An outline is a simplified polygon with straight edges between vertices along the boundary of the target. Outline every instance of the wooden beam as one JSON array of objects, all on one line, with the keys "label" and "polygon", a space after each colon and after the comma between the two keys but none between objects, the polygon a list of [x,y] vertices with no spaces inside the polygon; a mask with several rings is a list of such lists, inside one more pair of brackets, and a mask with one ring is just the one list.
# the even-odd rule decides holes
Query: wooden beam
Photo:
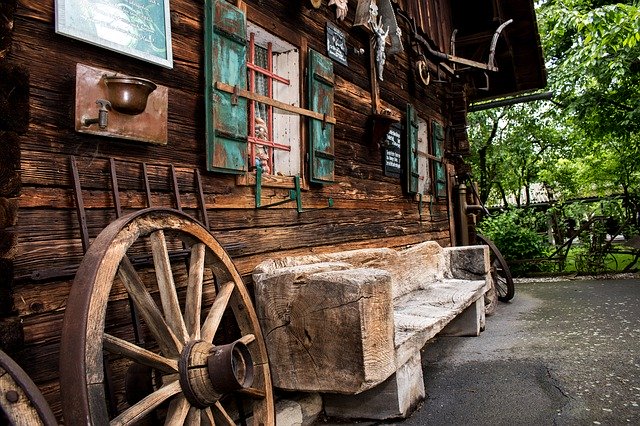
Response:
[{"label": "wooden beam", "polygon": [[284,103],[265,96],[260,95],[243,89],[237,89],[233,86],[220,82],[216,82],[214,87],[218,90],[243,97],[258,102],[263,103],[288,112],[316,119],[321,121],[325,121],[330,124],[336,124],[336,119],[333,117],[324,115],[320,113],[295,106]]}]

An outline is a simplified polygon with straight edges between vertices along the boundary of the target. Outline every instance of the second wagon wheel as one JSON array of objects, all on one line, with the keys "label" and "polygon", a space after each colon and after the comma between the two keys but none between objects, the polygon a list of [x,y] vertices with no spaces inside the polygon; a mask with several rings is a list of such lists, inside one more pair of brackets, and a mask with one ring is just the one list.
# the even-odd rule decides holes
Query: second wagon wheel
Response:
[{"label": "second wagon wheel", "polygon": [[491,273],[499,300],[505,302],[509,301],[515,296],[515,291],[513,279],[509,268],[507,264],[499,250],[492,241],[483,235],[477,234],[476,236],[480,243],[489,246],[491,266]]},{"label": "second wagon wheel", "polygon": [[0,424],[15,426],[56,426],[57,422],[54,415],[41,392],[21,367],[0,349]]},{"label": "second wagon wheel", "polygon": [[[66,424],[120,425],[143,424],[235,425],[239,423],[268,426],[275,424],[272,388],[266,349],[251,299],[232,261],[217,241],[202,225],[180,212],[170,209],[150,208],[120,218],[104,229],[91,245],[80,265],[69,296],[62,332],[60,372],[63,409]],[[132,319],[128,298],[141,320]]]}]

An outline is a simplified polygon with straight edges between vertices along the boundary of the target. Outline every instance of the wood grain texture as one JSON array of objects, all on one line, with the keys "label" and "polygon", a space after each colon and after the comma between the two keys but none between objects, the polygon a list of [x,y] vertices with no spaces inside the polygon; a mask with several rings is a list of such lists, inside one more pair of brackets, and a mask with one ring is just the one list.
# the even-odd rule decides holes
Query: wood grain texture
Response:
[{"label": "wood grain texture", "polygon": [[[420,221],[417,202],[404,194],[399,180],[383,176],[382,149],[371,140],[370,118],[371,98],[368,53],[360,56],[350,54],[348,67],[336,63],[335,125],[336,184],[310,187],[302,192],[303,208],[309,211],[298,215],[293,202],[270,210],[254,210],[254,187],[237,184],[236,177],[205,172],[204,83],[203,73],[204,13],[202,4],[179,0],[171,2],[172,43],[175,69],[165,69],[54,33],[54,1],[20,0],[15,14],[12,49],[7,59],[29,71],[30,112],[28,133],[11,136],[19,145],[17,166],[6,172],[6,192],[18,195],[17,221],[11,206],[4,210],[18,237],[14,270],[17,278],[12,301],[23,322],[26,339],[25,356],[39,362],[29,371],[49,390],[47,398],[58,408],[55,355],[71,277],[43,280],[32,279],[40,272],[51,271],[53,266],[74,269],[82,259],[79,229],[75,214],[68,155],[76,155],[91,239],[116,218],[108,171],[110,157],[115,159],[121,203],[125,214],[148,206],[142,175],[142,161],[148,164],[152,203],[157,206],[175,207],[169,166],[175,166],[182,207],[187,213],[201,220],[194,170],[199,168],[210,227],[223,246],[233,246],[234,263],[247,283],[251,283],[250,273],[265,257],[281,257],[369,247],[402,247],[430,239],[449,246],[449,220],[427,217]],[[168,145],[159,147],[78,134],[72,130],[76,63],[117,70],[128,75],[144,77],[169,88]],[[246,1],[247,14],[258,23],[300,47],[304,57],[307,46],[324,53],[326,21],[336,19],[331,8],[312,9],[296,2],[273,0],[265,8],[262,1]],[[427,88],[411,85],[413,61],[405,52],[386,62],[385,81],[379,84],[381,105],[399,115],[411,101],[421,117],[446,122],[449,114],[444,85],[431,85]],[[339,22],[350,46],[369,49],[368,35]],[[288,197],[288,188],[263,188],[263,205]],[[443,217],[448,208],[445,200],[434,202],[433,212]],[[118,315],[128,315],[125,299],[118,300]],[[332,210],[309,210],[327,206],[329,196],[335,201]],[[196,307],[185,314],[187,324],[195,318]],[[352,22],[356,9],[351,7],[346,21]],[[173,346],[174,336],[159,339]],[[154,281],[153,275],[143,275],[141,279]],[[4,173],[0,164],[0,182]],[[193,287],[198,287],[195,273]]]}]

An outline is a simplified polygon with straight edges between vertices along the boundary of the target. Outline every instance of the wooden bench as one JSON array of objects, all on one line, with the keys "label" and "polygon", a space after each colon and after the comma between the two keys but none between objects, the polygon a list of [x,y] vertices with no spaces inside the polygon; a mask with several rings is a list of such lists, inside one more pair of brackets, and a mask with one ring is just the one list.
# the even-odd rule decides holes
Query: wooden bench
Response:
[{"label": "wooden bench", "polygon": [[382,419],[407,416],[410,411],[425,395],[420,356],[420,351],[429,339],[438,334],[478,336],[484,324],[484,295],[490,287],[489,260],[488,250],[483,246],[443,248],[434,242],[427,242],[402,250],[379,248],[266,260],[254,269],[256,307],[268,350],[274,386],[285,390],[323,393],[326,414],[340,417]]}]

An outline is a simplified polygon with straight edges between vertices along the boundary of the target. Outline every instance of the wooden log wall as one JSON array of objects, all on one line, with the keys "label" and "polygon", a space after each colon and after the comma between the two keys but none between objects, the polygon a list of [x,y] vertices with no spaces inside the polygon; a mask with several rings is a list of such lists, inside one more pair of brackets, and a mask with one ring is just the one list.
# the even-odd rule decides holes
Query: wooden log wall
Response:
[{"label": "wooden log wall", "polygon": [[6,1],[0,4],[0,349],[11,354],[18,350],[22,345],[22,329],[19,317],[14,307],[13,300],[14,276],[14,263],[18,247],[15,226],[17,222],[18,198],[21,189],[20,159],[21,155],[19,134],[24,134],[27,129],[29,118],[29,83],[28,70],[7,59],[12,47],[14,18],[16,7],[16,1]]},{"label": "wooden log wall", "polygon": [[[15,203],[16,191],[0,195],[0,218],[12,223],[17,246],[12,252],[11,274],[14,278],[12,302],[23,327],[24,341],[18,360],[42,390],[53,409],[59,416],[58,357],[61,327],[67,295],[83,253],[73,194],[69,156],[76,156],[91,239],[116,217],[109,175],[109,158],[115,159],[123,210],[131,211],[147,207],[142,177],[141,162],[147,163],[154,206],[176,207],[169,167],[174,165],[181,193],[180,202],[185,211],[201,219],[194,170],[201,172],[211,231],[228,248],[241,274],[249,281],[252,268],[267,257],[293,255],[371,247],[401,247],[430,239],[450,246],[450,207],[447,200],[426,201],[421,221],[417,200],[403,193],[400,179],[383,176],[382,148],[371,140],[370,118],[371,107],[369,54],[349,56],[349,67],[334,63],[336,76],[335,113],[338,122],[335,130],[336,184],[307,188],[302,195],[304,209],[325,207],[330,196],[334,201],[334,208],[297,213],[293,203],[266,210],[254,210],[254,187],[237,185],[233,176],[205,172],[204,50],[204,3],[181,0],[170,1],[174,68],[166,69],[54,33],[54,0],[19,0],[15,11],[13,45],[8,60],[30,71],[30,125],[24,134],[0,132],[1,150],[5,149],[7,139],[20,148],[5,157],[21,181],[21,192]],[[169,88],[169,145],[160,146],[76,133],[73,128],[75,70],[78,63],[147,78]],[[405,53],[388,59],[379,95],[384,105],[403,118],[407,102],[413,103],[421,117],[449,124],[446,85],[432,84],[426,88],[416,82],[411,55]],[[344,22],[335,22],[334,7],[312,8],[309,2],[251,0],[247,5],[280,26],[305,33],[311,48],[325,53],[325,22],[331,20],[346,33],[349,47],[369,49],[369,40],[364,31],[351,28],[355,13],[353,4]],[[263,204],[286,198],[289,190],[263,187]],[[2,168],[0,190],[12,180],[4,177]]]}]

